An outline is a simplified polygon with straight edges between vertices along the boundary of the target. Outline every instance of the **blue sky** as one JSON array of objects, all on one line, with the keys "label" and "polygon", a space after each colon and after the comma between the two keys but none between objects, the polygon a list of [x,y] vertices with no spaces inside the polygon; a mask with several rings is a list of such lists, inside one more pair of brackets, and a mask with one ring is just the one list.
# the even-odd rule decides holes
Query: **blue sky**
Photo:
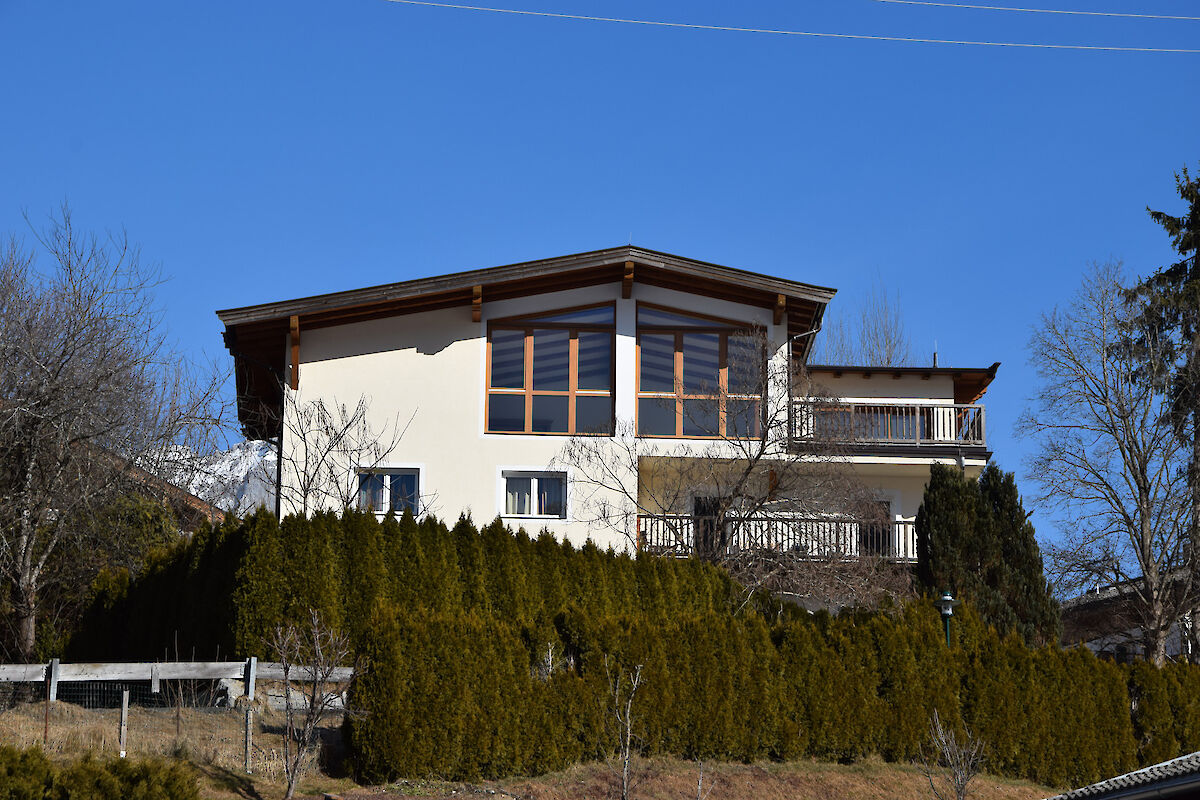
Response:
[{"label": "blue sky", "polygon": [[[875,281],[896,289],[918,353],[938,344],[941,364],[1004,365],[987,397],[990,441],[1002,468],[1018,469],[1028,446],[1014,437],[1012,424],[1034,387],[1024,346],[1037,315],[1070,298],[1088,261],[1122,257],[1135,272],[1148,273],[1172,257],[1167,237],[1146,218],[1145,206],[1179,209],[1172,173],[1200,161],[1200,55],[1027,49],[846,40],[663,28],[419,7],[377,0],[169,3],[0,0],[0,67],[5,109],[0,130],[0,231],[28,236],[23,211],[40,221],[66,199],[88,229],[124,229],[172,279],[160,292],[170,332],[188,348],[222,356],[217,309],[627,243],[838,288],[837,305],[853,305]],[[934,38],[1173,48],[1200,47],[1200,22],[990,12],[855,0],[754,1],[493,0],[510,8],[719,25]],[[1195,3],[1045,0],[1044,8],[1197,14]]]}]

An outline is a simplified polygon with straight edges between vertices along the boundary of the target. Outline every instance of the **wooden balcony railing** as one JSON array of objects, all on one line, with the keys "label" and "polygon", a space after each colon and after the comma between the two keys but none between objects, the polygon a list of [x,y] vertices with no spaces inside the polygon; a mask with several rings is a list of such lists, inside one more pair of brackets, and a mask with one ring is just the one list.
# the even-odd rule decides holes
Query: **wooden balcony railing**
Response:
[{"label": "wooden balcony railing", "polygon": [[881,404],[796,400],[793,405],[790,423],[792,437],[799,440],[812,439],[837,443],[884,445],[938,446],[948,445],[967,446],[985,446],[984,406],[972,404],[938,404],[916,403]]},{"label": "wooden balcony railing", "polygon": [[865,522],[851,520],[817,519],[780,516],[768,516],[727,519],[719,532],[716,519],[696,516],[676,515],[638,515],[638,550],[658,554],[688,555],[697,549],[728,556],[744,550],[767,550],[790,553],[817,559],[876,557],[899,562],[914,562],[916,558],[915,523],[911,521]]}]

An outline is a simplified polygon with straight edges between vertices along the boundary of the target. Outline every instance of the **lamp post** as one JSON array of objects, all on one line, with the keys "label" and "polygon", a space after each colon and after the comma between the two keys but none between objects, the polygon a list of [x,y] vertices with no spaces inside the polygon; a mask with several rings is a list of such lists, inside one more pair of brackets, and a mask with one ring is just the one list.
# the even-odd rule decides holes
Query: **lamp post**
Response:
[{"label": "lamp post", "polygon": [[954,599],[948,590],[943,592],[939,600],[935,601],[935,606],[940,610],[944,623],[946,641],[947,647],[950,647],[950,619],[953,614],[953,608],[961,602]]}]

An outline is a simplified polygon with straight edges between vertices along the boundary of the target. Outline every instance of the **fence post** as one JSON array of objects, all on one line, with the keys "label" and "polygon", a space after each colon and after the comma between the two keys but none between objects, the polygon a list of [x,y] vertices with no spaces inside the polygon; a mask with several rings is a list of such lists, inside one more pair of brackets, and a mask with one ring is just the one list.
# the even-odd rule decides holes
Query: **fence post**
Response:
[{"label": "fence post", "polygon": [[119,753],[120,758],[126,758],[127,742],[127,725],[128,719],[129,689],[122,689],[122,696],[120,720],[119,741],[120,752]]},{"label": "fence post", "polygon": [[157,663],[151,664],[151,686],[150,690],[152,694],[156,694],[160,693],[160,687],[159,668]]},{"label": "fence post", "polygon": [[252,741],[253,719],[253,705],[255,693],[257,658],[252,656],[246,661],[244,686],[247,702],[245,710],[244,755],[244,768],[246,774],[252,774]]},{"label": "fence post", "polygon": [[244,767],[246,775],[252,774],[252,738],[253,716],[253,706],[247,705],[245,711],[244,755]]},{"label": "fence post", "polygon": [[59,658],[53,658],[50,662],[48,670],[48,678],[49,682],[48,695],[48,700],[53,703],[57,698],[57,686],[59,675]]},{"label": "fence post", "polygon": [[256,671],[257,661],[256,657],[249,657],[245,666],[244,683],[244,692],[250,703],[254,701],[255,691]]}]

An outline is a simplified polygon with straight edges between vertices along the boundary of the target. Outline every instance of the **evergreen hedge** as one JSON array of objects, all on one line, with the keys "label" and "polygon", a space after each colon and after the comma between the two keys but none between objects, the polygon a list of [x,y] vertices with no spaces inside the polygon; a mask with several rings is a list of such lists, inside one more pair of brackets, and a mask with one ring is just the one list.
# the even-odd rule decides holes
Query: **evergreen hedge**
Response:
[{"label": "evergreen hedge", "polygon": [[112,759],[100,760],[87,756],[60,767],[52,763],[39,747],[22,750],[9,746],[0,746],[0,800],[199,800],[199,789],[193,772],[184,764],[157,759]]},{"label": "evergreen hedge", "polygon": [[159,658],[175,649],[204,659],[232,653],[272,658],[266,637],[277,624],[305,621],[309,607],[348,632],[369,666],[353,689],[352,704],[363,713],[346,723],[355,766],[362,779],[385,780],[401,776],[464,779],[545,772],[610,753],[615,743],[608,675],[641,664],[645,681],[634,708],[643,753],[741,761],[806,757],[850,761],[872,754],[903,762],[919,755],[933,710],[951,725],[975,731],[985,742],[989,770],[1054,785],[1083,784],[1200,748],[1200,669],[1176,664],[1163,670],[1098,661],[1088,650],[1030,649],[1014,631],[1002,638],[968,603],[954,616],[952,647],[947,648],[938,612],[927,600],[871,613],[812,614],[747,593],[720,571],[698,561],[629,556],[509,530],[497,521],[478,529],[466,518],[450,528],[435,520],[384,519],[352,511],[283,520],[261,511],[243,522],[208,531],[156,558],[137,582],[111,581],[71,649],[74,659]]}]

